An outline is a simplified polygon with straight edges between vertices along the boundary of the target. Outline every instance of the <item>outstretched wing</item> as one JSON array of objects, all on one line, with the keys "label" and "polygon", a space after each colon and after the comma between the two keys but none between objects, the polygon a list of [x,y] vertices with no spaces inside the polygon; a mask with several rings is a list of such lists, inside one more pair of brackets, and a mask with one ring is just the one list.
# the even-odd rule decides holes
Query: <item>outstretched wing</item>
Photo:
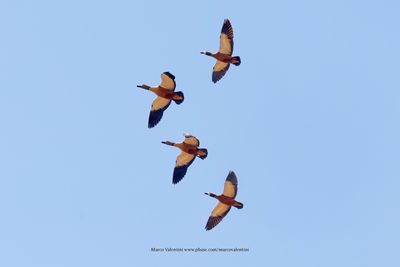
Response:
[{"label": "outstretched wing", "polygon": [[175,78],[175,76],[168,72],[165,72],[161,74],[161,82],[160,86],[164,88],[165,89],[174,91],[176,87]]},{"label": "outstretched wing", "polygon": [[231,207],[227,205],[220,202],[219,202],[215,208],[213,210],[208,220],[205,228],[206,230],[210,230],[220,223],[222,220],[227,214],[230,211]]},{"label": "outstretched wing", "polygon": [[235,198],[237,193],[238,185],[237,177],[233,171],[230,171],[226,179],[224,184],[223,195],[229,197]]},{"label": "outstretched wing", "polygon": [[217,60],[213,68],[212,79],[213,82],[215,83],[221,79],[225,74],[228,70],[230,66],[230,64],[229,63],[225,63],[221,61]]},{"label": "outstretched wing", "polygon": [[200,145],[200,141],[194,136],[186,134],[185,136],[184,143],[195,146],[199,146]]},{"label": "outstretched wing", "polygon": [[158,124],[162,117],[165,110],[167,109],[171,102],[171,100],[165,98],[159,97],[157,97],[153,102],[152,104],[148,122],[148,128],[152,128]]},{"label": "outstretched wing", "polygon": [[185,152],[181,152],[178,156],[176,160],[176,163],[173,174],[173,184],[176,184],[182,180],[186,173],[188,168],[192,163],[195,159],[195,155],[190,154]]},{"label": "outstretched wing", "polygon": [[220,44],[219,53],[230,55],[232,55],[233,51],[234,44],[233,41],[233,30],[230,21],[227,19],[225,19],[221,30],[220,39]]}]

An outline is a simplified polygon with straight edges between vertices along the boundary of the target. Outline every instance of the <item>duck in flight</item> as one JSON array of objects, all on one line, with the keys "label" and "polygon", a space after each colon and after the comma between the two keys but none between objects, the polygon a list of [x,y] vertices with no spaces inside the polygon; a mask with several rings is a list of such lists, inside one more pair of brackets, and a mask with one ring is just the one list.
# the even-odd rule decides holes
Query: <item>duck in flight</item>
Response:
[{"label": "duck in flight", "polygon": [[234,44],[233,39],[233,29],[229,20],[225,18],[222,28],[220,36],[220,44],[219,51],[215,54],[208,52],[200,52],[202,54],[215,58],[216,62],[213,68],[212,81],[215,83],[221,79],[225,74],[228,70],[231,64],[238,66],[241,64],[241,60],[239,56],[232,56]]},{"label": "duck in flight", "polygon": [[204,159],[207,157],[208,153],[207,149],[203,148],[199,148],[201,142],[197,138],[189,134],[184,134],[185,138],[183,142],[179,143],[175,143],[168,141],[162,141],[162,143],[167,145],[176,147],[180,149],[181,153],[177,156],[174,170],[172,184],[176,184],[182,180],[186,173],[188,168],[193,162],[195,160],[196,156],[202,159]]},{"label": "duck in flight", "polygon": [[216,195],[212,193],[205,193],[205,194],[217,199],[219,201],[215,208],[213,209],[205,227],[206,231],[210,230],[220,223],[224,217],[228,214],[232,206],[242,210],[243,204],[235,200],[236,194],[237,196],[238,184],[237,177],[233,171],[230,171],[225,181],[224,186],[223,193],[220,195]]},{"label": "duck in flight", "polygon": [[181,92],[174,92],[176,87],[175,76],[168,72],[161,73],[161,84],[157,86],[153,87],[144,84],[140,85],[137,85],[137,87],[147,90],[151,91],[157,95],[156,99],[152,103],[151,109],[148,122],[148,128],[152,128],[157,125],[160,121],[162,117],[164,112],[169,106],[172,100],[179,105],[184,101],[184,94]]}]

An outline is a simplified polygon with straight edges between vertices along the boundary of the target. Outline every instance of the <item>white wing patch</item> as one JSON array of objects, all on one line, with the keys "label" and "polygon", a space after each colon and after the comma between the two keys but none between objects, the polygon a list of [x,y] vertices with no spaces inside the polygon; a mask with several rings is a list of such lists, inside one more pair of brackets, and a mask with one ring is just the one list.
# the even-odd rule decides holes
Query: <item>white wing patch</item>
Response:
[{"label": "white wing patch", "polygon": [[205,228],[207,229],[205,230],[210,230],[220,223],[225,216],[230,211],[231,207],[220,202],[219,202],[210,215]]},{"label": "white wing patch", "polygon": [[220,38],[220,45],[219,52],[223,54],[230,55],[232,55],[233,51],[233,40],[228,38],[228,37],[225,33],[221,33]]},{"label": "white wing patch", "polygon": [[195,137],[190,135],[186,135],[185,138],[184,143],[195,146],[199,146],[200,145],[200,141]]},{"label": "white wing patch", "polygon": [[168,90],[170,90],[174,91],[176,86],[176,84],[174,80],[176,78],[173,75],[168,72],[165,72],[161,74],[161,82],[160,86]]},{"label": "white wing patch", "polygon": [[215,83],[221,79],[226,73],[228,70],[230,66],[230,64],[229,63],[225,63],[221,61],[217,60],[213,68],[212,79],[213,82]]},{"label": "white wing patch", "polygon": [[224,217],[229,210],[230,208],[231,207],[227,205],[220,202],[216,206],[211,213],[212,218],[213,217],[217,217],[219,216]]},{"label": "white wing patch", "polygon": [[220,72],[220,71],[224,71],[224,70],[226,71],[230,64],[229,63],[225,63],[221,61],[217,60],[213,68],[213,71]]},{"label": "white wing patch", "polygon": [[165,98],[159,97],[157,97],[153,102],[151,107],[151,111],[163,109],[166,109],[170,103],[172,101],[170,100]]},{"label": "white wing patch", "polygon": [[237,178],[234,172],[232,171],[230,171],[226,179],[224,184],[223,195],[234,198],[236,197],[238,187],[238,183]]},{"label": "white wing patch", "polygon": [[193,160],[196,157],[193,155],[185,152],[181,152],[178,156],[176,160],[176,167],[184,166],[186,165],[190,165]]}]

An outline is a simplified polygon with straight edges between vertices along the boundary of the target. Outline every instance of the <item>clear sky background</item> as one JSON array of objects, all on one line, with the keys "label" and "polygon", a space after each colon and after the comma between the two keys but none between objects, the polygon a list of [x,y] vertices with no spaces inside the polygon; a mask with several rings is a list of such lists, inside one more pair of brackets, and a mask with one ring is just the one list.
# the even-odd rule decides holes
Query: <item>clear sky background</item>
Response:
[{"label": "clear sky background", "polygon": [[[398,1],[100,1],[20,1],[2,0],[0,7],[0,266],[139,266],[198,266],[226,264],[230,266],[298,266],[311,267],[400,266],[400,140],[400,34],[400,5]],[[148,113],[155,95],[135,87],[140,83],[157,85],[164,70],[176,75],[177,89],[185,92],[185,102],[179,106],[172,104],[154,130],[147,128]],[[199,54],[202,50],[217,51],[219,43],[219,34],[224,18],[231,19],[235,35],[235,54],[242,57],[242,66],[233,66],[218,84],[211,83],[212,59]],[[207,160],[196,159],[183,181],[174,187],[171,182],[174,163],[179,150],[160,144],[162,140],[181,141],[183,131],[198,137],[209,152]],[[206,233],[204,226],[216,201],[202,193],[209,191],[220,194],[228,170],[235,170],[239,180],[238,200],[245,204],[242,210],[233,209],[215,229]],[[250,253],[153,253],[150,247],[205,248],[250,248]]]}]

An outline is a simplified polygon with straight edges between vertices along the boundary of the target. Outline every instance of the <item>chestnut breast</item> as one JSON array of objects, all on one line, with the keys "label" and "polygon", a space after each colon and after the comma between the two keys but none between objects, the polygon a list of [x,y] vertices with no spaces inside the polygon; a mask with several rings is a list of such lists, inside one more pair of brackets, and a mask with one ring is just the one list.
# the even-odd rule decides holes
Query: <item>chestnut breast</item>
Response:
[{"label": "chestnut breast", "polygon": [[184,143],[181,144],[183,144],[182,149],[185,152],[190,154],[194,154],[193,155],[197,153],[197,149],[198,150],[196,146]]},{"label": "chestnut breast", "polygon": [[215,58],[220,61],[227,63],[229,63],[231,59],[231,56],[227,55],[228,54],[224,54],[217,52],[219,53],[215,54]]},{"label": "chestnut breast", "polygon": [[172,99],[174,95],[174,92],[171,90],[166,89],[160,86],[159,86],[157,91],[156,94],[161,97],[168,99]]},{"label": "chestnut breast", "polygon": [[230,205],[231,206],[235,204],[235,202],[234,198],[229,197],[222,195],[220,195],[216,197],[219,201],[227,205]]}]

